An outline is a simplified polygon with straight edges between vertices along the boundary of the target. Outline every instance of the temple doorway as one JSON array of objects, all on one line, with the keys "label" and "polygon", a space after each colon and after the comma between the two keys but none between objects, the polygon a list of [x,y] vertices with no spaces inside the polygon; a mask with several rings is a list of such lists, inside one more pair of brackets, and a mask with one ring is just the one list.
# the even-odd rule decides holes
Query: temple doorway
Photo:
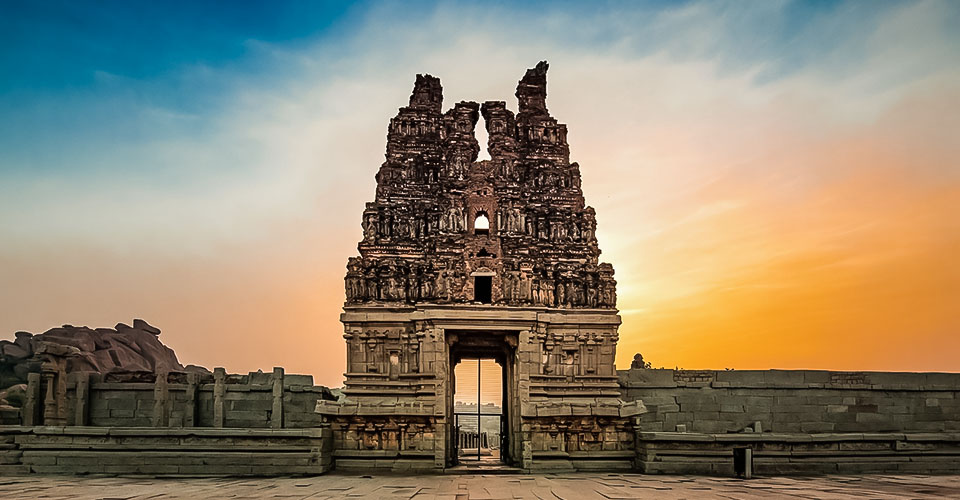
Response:
[{"label": "temple doorway", "polygon": [[513,437],[519,430],[518,412],[513,403],[517,389],[514,370],[516,333],[474,332],[448,333],[450,352],[450,374],[447,396],[448,466],[493,467],[514,464],[518,455]]},{"label": "temple doorway", "polygon": [[501,438],[503,434],[503,368],[493,359],[467,358],[461,360],[454,369],[455,388],[454,393],[454,429],[458,463],[497,464],[501,463]]}]

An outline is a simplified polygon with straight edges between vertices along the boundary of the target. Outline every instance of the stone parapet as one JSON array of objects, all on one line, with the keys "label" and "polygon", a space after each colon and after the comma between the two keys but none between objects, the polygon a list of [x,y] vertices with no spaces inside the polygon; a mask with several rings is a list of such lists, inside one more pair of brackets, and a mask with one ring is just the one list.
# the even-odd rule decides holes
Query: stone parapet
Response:
[{"label": "stone parapet", "polygon": [[695,387],[762,389],[855,389],[910,391],[960,391],[960,373],[912,372],[861,372],[814,370],[685,370],[663,369],[631,369],[617,371],[621,386],[626,389],[655,388]]},{"label": "stone parapet", "polygon": [[663,432],[639,432],[637,436],[637,469],[643,473],[734,475],[733,448],[748,448],[752,450],[753,471],[756,475],[898,473],[916,474],[945,473],[953,474],[960,473],[960,433],[774,433],[719,434]]},{"label": "stone parapet", "polygon": [[194,429],[49,426],[29,427],[0,427],[0,444],[4,445],[0,453],[0,474],[91,474],[203,476],[240,476],[315,475],[324,473],[332,467],[332,434],[329,428],[300,429]]},{"label": "stone parapet", "polygon": [[639,430],[671,432],[681,429],[693,432],[715,433],[744,432],[808,433],[861,432],[960,432],[960,374],[938,373],[842,372],[795,370],[742,371],[738,370],[712,371],[632,369],[619,372],[624,400],[642,400],[649,411],[640,418]]},{"label": "stone parapet", "polygon": [[54,374],[49,377],[30,376],[27,390],[28,396],[21,413],[20,423],[27,425],[64,423],[71,426],[188,428],[199,427],[267,428],[300,428],[317,426],[321,422],[315,411],[316,401],[336,399],[326,387],[314,386],[312,376],[285,374],[282,368],[276,368],[271,372],[252,372],[245,375],[229,374],[219,367],[213,374],[187,373],[114,372],[105,375],[84,373]]}]

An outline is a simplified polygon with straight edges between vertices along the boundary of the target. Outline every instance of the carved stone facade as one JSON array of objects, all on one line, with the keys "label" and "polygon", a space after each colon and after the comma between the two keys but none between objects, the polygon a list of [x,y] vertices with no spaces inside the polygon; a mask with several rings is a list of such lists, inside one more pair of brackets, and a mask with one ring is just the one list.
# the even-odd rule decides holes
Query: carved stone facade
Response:
[{"label": "carved stone facade", "polygon": [[[367,204],[362,217],[363,238],[358,247],[360,256],[349,259],[345,281],[347,301],[342,315],[347,351],[346,398],[339,402],[319,402],[318,409],[334,432],[339,467],[445,468],[455,463],[453,368],[463,358],[475,357],[496,359],[504,371],[504,461],[526,468],[588,469],[593,464],[631,466],[634,417],[643,411],[642,403],[622,403],[614,363],[620,320],[616,310],[616,285],[611,264],[599,263],[595,211],[584,204],[578,163],[570,163],[566,126],[550,116],[546,106],[546,62],[541,62],[522,77],[516,90],[520,111],[515,115],[503,101],[461,102],[443,113],[440,79],[418,74],[408,106],[401,108],[388,127],[386,159],[377,174],[376,201]],[[473,131],[482,114],[487,131],[490,160],[477,161],[480,147]]]},{"label": "carved stone facade", "polygon": [[[578,163],[570,163],[566,126],[550,116],[545,104],[547,63],[543,62],[528,71],[516,89],[520,107],[516,116],[503,101],[461,102],[442,113],[442,90],[438,78],[419,74],[408,106],[401,108],[388,129],[386,160],[379,169],[375,202],[368,203],[362,217],[363,239],[359,245],[360,256],[349,259],[346,280],[347,303],[468,303],[476,301],[473,276],[487,274],[492,280],[490,303],[502,305],[526,305],[569,308],[615,308],[616,288],[612,266],[598,261],[600,253],[595,235],[596,221],[594,210],[584,204]],[[489,161],[477,161],[480,147],[473,131],[482,114],[488,133]],[[489,222],[488,230],[474,226],[480,216]]]}]

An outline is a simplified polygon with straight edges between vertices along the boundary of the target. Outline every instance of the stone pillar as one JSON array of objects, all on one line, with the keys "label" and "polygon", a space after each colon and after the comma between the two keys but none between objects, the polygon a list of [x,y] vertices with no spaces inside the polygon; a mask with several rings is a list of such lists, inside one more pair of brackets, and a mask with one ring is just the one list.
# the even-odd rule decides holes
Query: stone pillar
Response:
[{"label": "stone pillar", "polygon": [[225,386],[226,373],[224,368],[220,367],[214,369],[214,385],[213,402],[214,428],[220,428],[224,427],[225,416],[224,412]]},{"label": "stone pillar", "polygon": [[43,405],[43,425],[57,425],[57,416],[56,403],[54,395],[55,389],[55,377],[54,373],[45,373],[45,391]]},{"label": "stone pillar", "polygon": [[156,375],[154,390],[154,404],[152,420],[153,427],[167,427],[169,423],[169,403],[168,378],[168,373],[164,372]]},{"label": "stone pillar", "polygon": [[453,408],[452,392],[448,386],[452,382],[448,379],[449,371],[449,347],[446,342],[447,333],[441,328],[434,328],[429,336],[431,340],[424,346],[424,350],[430,349],[431,353],[433,372],[436,382],[434,414],[434,438],[435,468],[440,469],[446,468],[447,460],[447,448],[454,446],[452,426],[455,419],[451,412]]},{"label": "stone pillar", "polygon": [[272,378],[272,401],[271,424],[271,428],[275,429],[279,429],[283,428],[283,392],[284,370],[282,367],[274,367]]},{"label": "stone pillar", "polygon": [[40,412],[41,406],[41,377],[40,373],[29,373],[27,378],[28,382],[25,400],[22,411],[22,425],[27,426],[41,425],[41,416]]},{"label": "stone pillar", "polygon": [[185,396],[185,405],[183,419],[183,427],[196,427],[197,407],[197,390],[199,383],[199,375],[196,373],[187,373],[187,384]]},{"label": "stone pillar", "polygon": [[[518,458],[523,467],[529,469],[532,463],[532,447],[529,434],[524,423],[523,403],[530,401],[530,374],[539,374],[541,361],[539,341],[536,331],[524,330],[518,334],[518,344],[516,348],[515,362],[513,370],[517,381],[515,399],[512,400],[515,411],[515,416],[511,417],[513,429],[513,444],[514,456]],[[544,328],[542,323],[537,322],[537,330]]]},{"label": "stone pillar", "polygon": [[67,425],[67,402],[66,400],[67,390],[66,359],[57,359],[56,386],[56,425]]},{"label": "stone pillar", "polygon": [[75,414],[74,425],[80,426],[84,426],[88,425],[89,386],[89,374],[84,372],[76,373],[76,384],[75,395],[76,399],[75,406]]}]

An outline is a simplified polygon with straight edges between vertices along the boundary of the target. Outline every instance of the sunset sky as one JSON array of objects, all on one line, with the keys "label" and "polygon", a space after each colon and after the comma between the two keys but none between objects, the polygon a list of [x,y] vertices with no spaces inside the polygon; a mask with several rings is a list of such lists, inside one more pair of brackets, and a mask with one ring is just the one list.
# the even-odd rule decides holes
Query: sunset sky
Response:
[{"label": "sunset sky", "polygon": [[37,333],[62,324],[109,326],[141,317],[164,330],[160,338],[187,362],[239,372],[285,366],[288,373],[312,373],[320,384],[340,386],[345,363],[340,315],[346,259],[356,253],[364,202],[372,201],[389,119],[406,103],[417,72],[441,78],[446,108],[461,100],[504,100],[516,111],[514,90],[525,69],[548,59],[548,108],[568,129],[573,161],[580,162],[586,202],[596,208],[602,259],[616,268],[621,316],[618,365],[626,368],[637,351],[656,367],[960,371],[960,13],[960,2],[694,2],[388,3],[292,2],[6,2],[0,3],[0,338],[12,339],[17,329]]}]

